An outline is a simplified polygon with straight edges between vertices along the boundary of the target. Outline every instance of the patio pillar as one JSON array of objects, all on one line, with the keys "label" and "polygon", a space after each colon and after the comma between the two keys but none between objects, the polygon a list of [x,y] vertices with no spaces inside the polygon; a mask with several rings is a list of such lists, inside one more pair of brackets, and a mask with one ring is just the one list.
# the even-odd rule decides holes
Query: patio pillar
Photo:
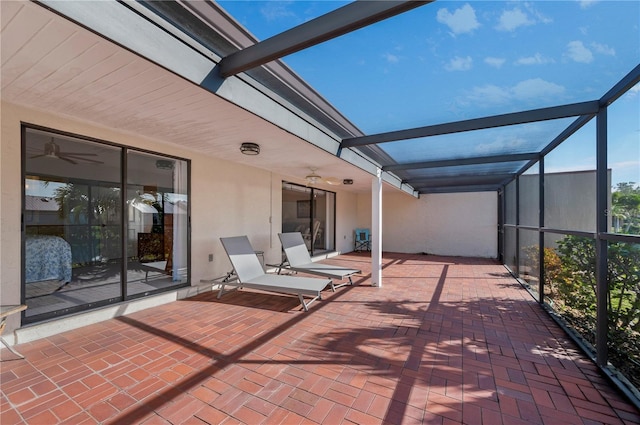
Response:
[{"label": "patio pillar", "polygon": [[372,181],[372,226],[371,240],[372,244],[371,248],[372,266],[371,278],[372,286],[377,287],[382,287],[382,169],[377,169],[376,177]]}]

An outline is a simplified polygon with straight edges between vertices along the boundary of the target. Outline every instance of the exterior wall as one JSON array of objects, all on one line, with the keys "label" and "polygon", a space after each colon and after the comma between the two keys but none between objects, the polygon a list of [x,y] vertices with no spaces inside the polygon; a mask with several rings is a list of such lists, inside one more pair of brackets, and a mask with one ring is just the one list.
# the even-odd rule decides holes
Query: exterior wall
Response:
[{"label": "exterior wall", "polygon": [[[544,200],[544,227],[553,229],[588,232],[596,232],[596,208],[597,195],[596,186],[596,170],[583,170],[554,173],[545,173],[544,178],[545,185]],[[538,224],[530,218],[538,215],[538,199],[523,205],[522,198],[526,196],[527,191],[537,191],[539,175],[521,175],[519,184],[521,205],[520,212],[520,224]],[[547,244],[553,244],[566,236],[560,234],[546,233],[545,239]],[[607,170],[607,175],[609,191],[607,195],[608,209],[610,211],[612,198],[611,185],[611,170]],[[608,229],[612,228],[612,215],[607,215]],[[523,220],[523,216],[530,220]],[[529,211],[522,210],[527,207]]]},{"label": "exterior wall", "polygon": [[545,174],[545,227],[592,232],[596,232],[596,171],[591,171],[581,172],[553,173]]},{"label": "exterior wall", "polygon": [[[265,170],[241,165],[202,155],[174,145],[108,129],[39,111],[32,110],[6,103],[1,103],[0,174],[0,299],[3,305],[20,303],[21,261],[21,138],[20,129],[23,122],[156,152],[191,159],[191,283],[193,287],[204,285],[200,282],[223,276],[232,268],[218,238],[246,234],[256,250],[264,251],[265,263],[279,263],[281,259],[281,246],[277,235],[282,228],[282,181],[291,179]],[[353,241],[348,238],[356,216],[356,195],[338,190],[336,198],[337,210],[336,249],[344,253],[352,250]],[[9,318],[4,336],[11,342],[11,331],[19,327],[19,314]],[[172,297],[158,297],[159,302],[170,302]],[[213,254],[213,262],[208,261],[209,254]],[[95,320],[106,320],[103,314]],[[146,302],[145,308],[153,304]],[[194,293],[187,291],[184,296]]]},{"label": "exterior wall", "polygon": [[[497,258],[497,194],[493,192],[438,194],[423,195],[418,199],[404,194],[385,191],[383,195],[383,252],[424,253],[443,255]],[[359,209],[358,213],[359,227],[370,227],[371,223],[370,210],[371,196],[361,195],[358,201]],[[369,212],[363,211],[365,205],[369,207]]]},{"label": "exterior wall", "polygon": [[[281,182],[290,178],[261,169],[245,166],[202,155],[171,144],[134,135],[6,103],[1,103],[0,153],[0,299],[3,304],[20,304],[21,260],[21,161],[20,126],[23,122],[179,157],[191,160],[191,284],[193,289],[208,290],[200,281],[221,277],[231,268],[220,241],[220,237],[246,234],[256,250],[264,250],[266,263],[280,263],[281,249],[277,235],[282,225],[282,199]],[[448,255],[496,257],[496,194],[473,194],[429,195],[416,199],[404,193],[386,191],[383,195],[384,250],[399,252],[425,252]],[[326,188],[336,192],[336,251],[343,253],[353,251],[354,228],[371,226],[371,194],[354,194],[331,186]],[[45,334],[81,326],[91,320],[104,320],[113,315],[136,311],[130,306],[125,309],[111,308],[112,313],[104,313],[109,309],[63,319],[65,323],[52,322]],[[156,301],[137,300],[138,309],[173,300],[176,296],[155,296]],[[9,318],[4,336],[12,343],[11,331],[21,326],[18,315]],[[186,290],[182,296],[192,295],[194,291]],[[213,254],[213,262],[208,261],[209,254]],[[20,343],[30,340],[21,337]]]},{"label": "exterior wall", "polygon": [[[596,170],[591,170],[553,173],[545,173],[545,212],[545,227],[590,232],[596,232]],[[521,192],[523,183],[529,180],[537,181],[538,175],[529,176],[525,175],[520,177]],[[611,171],[608,169],[608,187],[611,188]],[[609,207],[611,203],[611,190],[608,191]]]},{"label": "exterior wall", "polygon": [[340,253],[344,253],[353,251],[354,243],[354,234],[353,229],[357,228],[358,217],[357,219],[358,205],[359,198],[356,194],[347,192],[338,192],[336,196],[336,250]]},{"label": "exterior wall", "polygon": [[[365,194],[359,194],[357,201],[357,221],[356,226],[352,230],[352,234],[355,228],[371,228],[372,218],[372,199],[371,192]],[[384,202],[385,196],[388,192],[383,192],[383,204]],[[351,237],[355,238],[355,234]]]}]

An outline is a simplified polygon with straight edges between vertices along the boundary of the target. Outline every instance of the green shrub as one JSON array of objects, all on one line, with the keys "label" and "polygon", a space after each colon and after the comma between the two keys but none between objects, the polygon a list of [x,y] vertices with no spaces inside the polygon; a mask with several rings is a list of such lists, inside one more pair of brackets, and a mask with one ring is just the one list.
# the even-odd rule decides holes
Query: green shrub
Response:
[{"label": "green shrub", "polygon": [[[607,282],[608,288],[606,301],[609,321],[608,338],[609,353],[611,362],[638,387],[640,387],[640,245],[620,242],[610,242],[608,249]],[[568,236],[558,242],[557,252],[560,262],[560,269],[555,277],[558,293],[553,307],[588,341],[595,345],[596,305],[596,269],[595,240],[573,236]],[[553,267],[551,262],[549,266],[553,271]],[[555,257],[549,256],[550,261]],[[547,259],[545,254],[545,268]]]}]

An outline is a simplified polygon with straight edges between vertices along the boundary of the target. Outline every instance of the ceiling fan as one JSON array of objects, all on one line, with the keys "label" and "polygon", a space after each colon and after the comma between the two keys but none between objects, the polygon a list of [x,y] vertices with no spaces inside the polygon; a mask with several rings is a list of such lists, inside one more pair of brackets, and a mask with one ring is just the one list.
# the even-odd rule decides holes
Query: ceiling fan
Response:
[{"label": "ceiling fan", "polygon": [[37,155],[31,156],[30,159],[45,157],[63,160],[72,164],[78,164],[77,160],[85,161],[98,164],[103,164],[103,162],[85,157],[90,156],[97,156],[96,154],[90,153],[69,152],[65,152],[61,151],[60,146],[55,143],[52,138],[50,142],[45,143],[44,148],[44,153]]},{"label": "ceiling fan", "polygon": [[324,178],[317,174],[315,168],[310,168],[311,171],[312,172],[305,177],[308,185],[312,185],[321,182],[331,185],[340,185],[343,181],[335,177],[330,177]]}]

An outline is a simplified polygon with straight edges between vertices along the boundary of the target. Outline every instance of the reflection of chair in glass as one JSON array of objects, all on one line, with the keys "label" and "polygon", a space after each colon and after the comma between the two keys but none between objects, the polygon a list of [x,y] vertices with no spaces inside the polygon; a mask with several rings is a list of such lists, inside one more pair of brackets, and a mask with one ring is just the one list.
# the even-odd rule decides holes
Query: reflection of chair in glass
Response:
[{"label": "reflection of chair in glass", "polygon": [[371,250],[369,229],[364,229],[355,229],[355,233],[354,248],[355,251],[362,251],[364,250],[369,251]]},{"label": "reflection of chair in glass", "polygon": [[307,229],[303,236],[306,245],[309,252],[314,246],[320,232],[320,228],[321,222],[315,219],[313,226],[313,231],[311,234],[311,229],[307,228]]}]

